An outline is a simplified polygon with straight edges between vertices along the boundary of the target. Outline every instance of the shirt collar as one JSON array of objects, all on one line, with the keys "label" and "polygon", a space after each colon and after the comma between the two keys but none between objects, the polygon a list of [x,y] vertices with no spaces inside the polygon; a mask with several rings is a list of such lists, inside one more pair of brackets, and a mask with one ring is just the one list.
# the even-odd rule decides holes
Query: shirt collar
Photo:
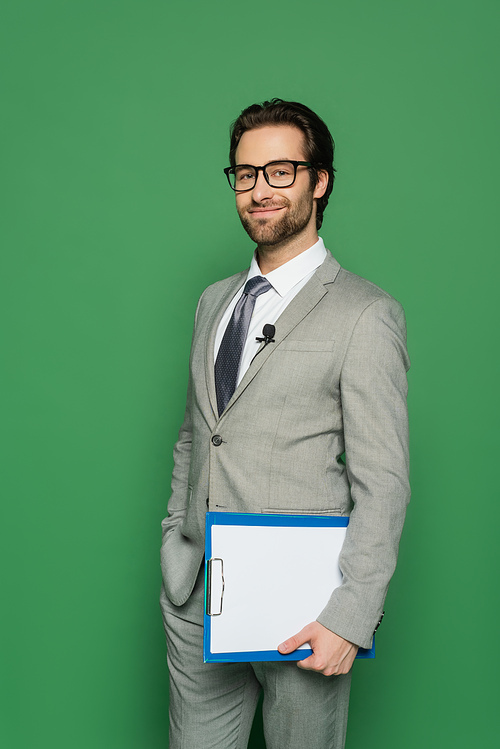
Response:
[{"label": "shirt collar", "polygon": [[[311,247],[264,276],[268,280],[279,295],[283,297],[297,284],[319,267],[323,262],[327,254],[323,241],[320,237],[317,242]],[[262,276],[255,251],[246,280],[258,276]]]}]

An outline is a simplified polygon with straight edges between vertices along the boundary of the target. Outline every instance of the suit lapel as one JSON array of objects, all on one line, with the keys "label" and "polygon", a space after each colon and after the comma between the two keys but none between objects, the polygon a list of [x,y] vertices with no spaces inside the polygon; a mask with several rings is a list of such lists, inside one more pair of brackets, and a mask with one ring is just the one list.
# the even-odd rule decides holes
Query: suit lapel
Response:
[{"label": "suit lapel", "polygon": [[248,269],[239,274],[228,279],[228,283],[221,296],[217,298],[208,313],[207,318],[205,348],[205,367],[207,388],[212,409],[217,420],[219,419],[215,385],[214,360],[214,348],[216,335],[219,324],[224,313],[237,291],[244,284]]},{"label": "suit lapel", "polygon": [[[303,288],[292,300],[277,320],[276,324],[275,343],[268,345],[264,349],[260,348],[258,354],[254,359],[235,391],[224,412],[224,415],[235,401],[239,398],[246,388],[280,344],[289,334],[311,311],[328,292],[328,285],[334,282],[340,269],[339,263],[328,253],[324,262]],[[211,375],[213,383],[213,396],[215,404],[214,411],[217,415],[215,392],[213,354],[216,327],[210,338],[207,354],[211,355]],[[217,326],[227,305],[239,286],[236,287],[221,312],[217,317]]]}]

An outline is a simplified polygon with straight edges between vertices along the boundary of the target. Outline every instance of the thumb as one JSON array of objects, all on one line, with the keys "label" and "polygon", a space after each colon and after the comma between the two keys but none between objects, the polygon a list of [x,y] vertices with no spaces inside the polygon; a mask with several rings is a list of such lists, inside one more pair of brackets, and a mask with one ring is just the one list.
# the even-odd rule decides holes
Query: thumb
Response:
[{"label": "thumb", "polygon": [[312,634],[310,630],[310,625],[306,625],[300,632],[289,638],[278,646],[279,653],[286,654],[291,653],[299,647],[309,642]]}]

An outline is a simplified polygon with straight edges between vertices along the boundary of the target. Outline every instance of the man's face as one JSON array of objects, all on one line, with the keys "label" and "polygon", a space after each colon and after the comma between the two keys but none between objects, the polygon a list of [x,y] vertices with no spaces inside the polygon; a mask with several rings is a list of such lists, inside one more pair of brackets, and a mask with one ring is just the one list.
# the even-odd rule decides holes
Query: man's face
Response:
[{"label": "man's face", "polygon": [[[298,166],[295,184],[286,188],[275,188],[268,185],[261,170],[254,188],[246,192],[236,192],[236,207],[243,226],[253,241],[260,245],[271,246],[283,243],[294,236],[315,226],[315,212],[314,198],[319,197],[317,188],[312,188],[307,166]],[[264,165],[271,161],[286,160],[306,161],[304,150],[304,136],[298,128],[288,126],[269,126],[247,131],[242,136],[236,151],[236,164]]]}]

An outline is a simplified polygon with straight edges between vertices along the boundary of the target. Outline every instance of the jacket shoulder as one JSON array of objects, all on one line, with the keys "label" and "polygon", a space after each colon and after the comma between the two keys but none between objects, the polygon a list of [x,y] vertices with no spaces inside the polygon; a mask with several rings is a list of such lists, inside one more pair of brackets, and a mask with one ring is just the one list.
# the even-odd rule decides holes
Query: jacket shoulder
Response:
[{"label": "jacket shoulder", "polygon": [[389,294],[374,283],[342,267],[329,251],[323,264],[318,270],[316,275],[319,281],[324,284],[329,292],[328,296],[332,302],[335,300],[361,311],[376,301],[385,300],[389,307],[400,307],[399,303]]},{"label": "jacket shoulder", "polygon": [[370,304],[380,299],[397,301],[390,294],[372,282],[341,267],[337,278],[337,282],[340,288],[346,293],[362,302]]},{"label": "jacket shoulder", "polygon": [[214,309],[228,296],[231,298],[231,294],[235,294],[242,284],[248,272],[248,269],[230,277],[216,282],[205,288],[198,301],[195,316],[195,327],[200,313],[204,314]]},{"label": "jacket shoulder", "polygon": [[237,290],[244,280],[248,272],[248,268],[224,279],[219,280],[207,286],[200,297],[200,302],[202,299],[208,301],[223,296],[230,288],[234,288]]},{"label": "jacket shoulder", "polygon": [[404,311],[399,301],[374,283],[341,267],[334,283],[330,286],[329,291],[333,292],[332,299],[350,309],[355,318],[370,310],[385,310],[391,317],[404,318]]}]

